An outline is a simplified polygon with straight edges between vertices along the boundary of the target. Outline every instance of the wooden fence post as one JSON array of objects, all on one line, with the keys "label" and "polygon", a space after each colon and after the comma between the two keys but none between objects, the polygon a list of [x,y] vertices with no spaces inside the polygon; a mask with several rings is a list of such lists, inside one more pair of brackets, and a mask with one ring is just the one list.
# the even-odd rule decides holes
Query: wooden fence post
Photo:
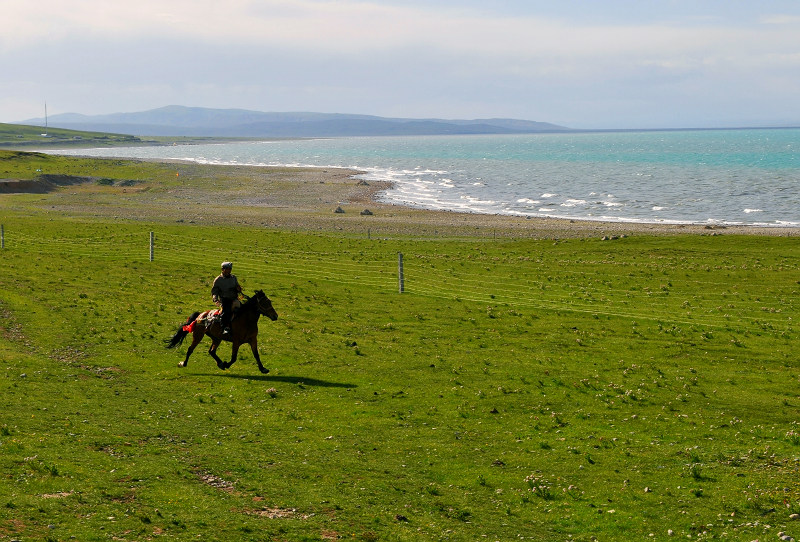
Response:
[{"label": "wooden fence post", "polygon": [[150,239],[149,250],[150,248],[149,260],[152,262],[154,259],[154,232],[150,230]]},{"label": "wooden fence post", "polygon": [[404,293],[404,276],[403,257],[403,253],[398,253],[398,269],[399,289],[399,293]]}]

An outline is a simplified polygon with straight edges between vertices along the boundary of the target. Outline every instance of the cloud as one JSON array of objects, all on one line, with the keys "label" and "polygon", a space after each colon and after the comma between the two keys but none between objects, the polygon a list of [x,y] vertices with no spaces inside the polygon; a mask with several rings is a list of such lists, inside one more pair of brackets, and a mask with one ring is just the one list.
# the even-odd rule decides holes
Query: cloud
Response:
[{"label": "cloud", "polygon": [[[529,15],[509,17],[468,8],[405,6],[359,1],[268,0],[170,0],[138,0],[134,2],[104,2],[92,0],[39,0],[6,0],[6,19],[14,21],[0,36],[4,49],[22,48],[36,43],[83,39],[119,41],[176,39],[228,47],[249,46],[321,51],[355,54],[370,51],[429,48],[463,54],[510,55],[526,57],[593,58],[614,55],[670,54],[713,47],[721,50],[743,39],[741,27],[673,26],[660,24],[606,25],[579,24]],[[747,31],[759,38],[758,43],[785,46],[794,36],[773,35],[774,29],[765,27],[762,31]],[[770,25],[797,23],[798,16],[763,16]]]},{"label": "cloud", "polygon": [[764,15],[759,19],[762,24],[777,25],[787,25],[800,26],[800,15],[774,14],[772,15]]},{"label": "cloud", "polygon": [[[63,107],[88,113],[127,110],[176,103],[217,106],[315,109],[382,114],[401,111],[411,115],[510,115],[566,123],[578,108],[567,101],[620,116],[619,96],[635,96],[637,102],[667,111],[667,91],[677,94],[681,109],[695,100],[698,89],[718,92],[776,103],[789,98],[781,88],[770,89],[754,81],[780,81],[783,88],[799,88],[797,37],[800,17],[789,14],[743,16],[727,19],[697,16],[658,18],[658,14],[636,20],[569,16],[568,5],[560,16],[538,14],[532,9],[519,9],[511,16],[486,4],[464,2],[426,3],[355,0],[327,1],[301,0],[139,0],[132,2],[89,0],[4,0],[4,19],[11,21],[0,35],[0,61],[10,88],[34,88],[38,84],[57,94]],[[25,100],[11,96],[0,102],[0,114],[9,116],[10,105]]]}]

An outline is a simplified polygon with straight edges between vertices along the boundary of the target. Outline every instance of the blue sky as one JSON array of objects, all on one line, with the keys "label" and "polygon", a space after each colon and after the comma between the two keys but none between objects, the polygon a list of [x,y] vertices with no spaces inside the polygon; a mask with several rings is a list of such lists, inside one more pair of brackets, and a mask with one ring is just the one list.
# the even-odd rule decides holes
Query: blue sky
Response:
[{"label": "blue sky", "polygon": [[576,128],[650,128],[717,127],[800,124],[800,1],[611,0],[577,1],[371,0],[136,0],[2,0],[4,28],[0,38],[0,123],[42,116],[45,100],[50,114],[71,112],[89,114],[141,111],[171,104],[270,111],[308,111],[422,118],[466,118],[509,117],[548,122]]}]

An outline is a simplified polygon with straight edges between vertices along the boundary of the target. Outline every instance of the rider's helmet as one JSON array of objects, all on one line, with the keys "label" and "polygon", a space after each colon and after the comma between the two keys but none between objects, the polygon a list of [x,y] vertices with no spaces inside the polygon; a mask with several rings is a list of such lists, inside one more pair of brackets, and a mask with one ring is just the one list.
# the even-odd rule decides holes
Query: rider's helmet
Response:
[{"label": "rider's helmet", "polygon": [[226,261],[221,264],[221,268],[224,269],[232,269],[232,264],[233,263]]}]

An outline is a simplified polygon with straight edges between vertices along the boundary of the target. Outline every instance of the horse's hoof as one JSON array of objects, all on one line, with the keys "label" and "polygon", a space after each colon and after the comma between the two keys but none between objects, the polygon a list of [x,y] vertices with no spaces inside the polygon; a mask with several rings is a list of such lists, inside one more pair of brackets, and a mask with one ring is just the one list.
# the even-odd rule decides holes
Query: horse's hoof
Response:
[{"label": "horse's hoof", "polygon": [[259,367],[259,369],[262,374],[266,374],[269,373],[269,369],[268,369],[264,367]]},{"label": "horse's hoof", "polygon": [[183,362],[179,362],[178,365],[178,366],[183,368],[184,367],[187,365]]}]

